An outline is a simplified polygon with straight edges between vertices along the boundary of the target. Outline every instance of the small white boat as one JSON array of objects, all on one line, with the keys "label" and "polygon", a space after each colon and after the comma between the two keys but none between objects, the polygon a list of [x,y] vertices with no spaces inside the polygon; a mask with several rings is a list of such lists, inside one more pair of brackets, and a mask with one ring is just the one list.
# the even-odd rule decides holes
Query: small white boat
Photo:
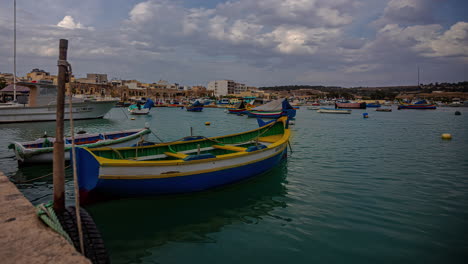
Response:
[{"label": "small white boat", "polygon": [[[79,134],[75,136],[75,145],[82,147],[94,148],[99,147],[127,147],[137,144],[141,145],[146,140],[148,135],[152,131],[148,128],[144,128],[142,129],[134,129],[128,130],[89,134]],[[43,137],[33,141],[23,142],[12,142],[8,147],[9,149],[13,149],[17,160],[19,164],[38,163],[51,163],[53,160],[53,143],[55,142],[55,138],[51,137]],[[70,152],[72,145],[72,141],[71,136],[65,139],[65,160],[70,160]]]},{"label": "small white boat", "polygon": [[[43,121],[52,121],[56,120],[56,102],[57,86],[45,81],[41,81],[37,83],[18,83],[27,89],[26,95],[18,96],[18,104],[13,103],[0,105],[0,123],[32,122]],[[114,106],[118,100],[102,100],[102,101],[79,98],[72,96],[73,103],[72,104],[73,117],[75,120],[82,119],[88,119],[103,118]],[[65,120],[69,119],[70,106],[66,97],[64,116]],[[11,93],[8,86],[0,92],[5,93]]]},{"label": "small white boat", "polygon": [[322,113],[337,114],[350,114],[352,110],[348,109],[341,109],[325,108],[319,108],[321,109],[317,110],[318,113]]},{"label": "small white boat", "polygon": [[142,102],[137,102],[137,104],[134,104],[129,107],[128,110],[129,111],[131,115],[148,115],[151,109],[154,105],[154,102],[150,99],[147,100],[147,102],[146,100],[142,106]]},{"label": "small white boat", "polygon": [[318,106],[307,106],[307,109],[310,110],[318,110],[321,108]]}]

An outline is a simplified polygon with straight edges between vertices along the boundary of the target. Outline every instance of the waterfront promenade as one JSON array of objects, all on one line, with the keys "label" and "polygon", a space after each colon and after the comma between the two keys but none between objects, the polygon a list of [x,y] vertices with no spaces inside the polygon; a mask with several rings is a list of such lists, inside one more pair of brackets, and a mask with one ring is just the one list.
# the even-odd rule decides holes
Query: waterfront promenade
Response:
[{"label": "waterfront promenade", "polygon": [[91,263],[89,260],[76,251],[74,247],[68,243],[65,239],[41,222],[36,213],[35,208],[11,182],[0,171],[0,259],[2,264],[17,263],[26,263],[30,264],[41,263]]}]

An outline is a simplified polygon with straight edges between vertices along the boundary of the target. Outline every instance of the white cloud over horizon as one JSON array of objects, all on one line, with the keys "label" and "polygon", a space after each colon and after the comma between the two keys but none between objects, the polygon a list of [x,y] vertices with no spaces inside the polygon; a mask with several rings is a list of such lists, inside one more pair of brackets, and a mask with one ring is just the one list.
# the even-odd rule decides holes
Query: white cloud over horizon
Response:
[{"label": "white cloud over horizon", "polygon": [[[466,80],[468,57],[468,18],[462,21],[454,21],[448,26],[437,19],[451,14],[435,13],[438,5],[451,4],[456,2],[429,0],[381,0],[377,3],[372,0],[261,0],[257,1],[241,0],[222,2],[213,7],[188,7],[183,1],[147,0],[130,5],[125,1],[126,10],[120,10],[121,15],[106,19],[106,11],[99,15],[82,17],[75,7],[72,15],[65,5],[56,7],[57,11],[70,14],[55,14],[56,21],[32,21],[20,10],[18,28],[18,58],[24,72],[37,67],[53,71],[58,49],[58,38],[67,38],[70,42],[70,59],[77,74],[92,72],[108,73],[109,77],[138,79],[148,82],[164,79],[188,85],[203,84],[215,79],[232,79],[252,85],[313,84],[353,86],[405,84],[414,80],[413,69],[418,65],[425,69],[428,82]],[[0,11],[0,34],[7,39],[11,33],[9,15]],[[2,42],[0,46],[0,54],[4,57],[11,57],[12,43]],[[11,68],[7,59],[0,62],[0,72],[6,72]],[[366,6],[372,5],[378,17],[367,16]],[[57,5],[61,3],[50,0]]]}]

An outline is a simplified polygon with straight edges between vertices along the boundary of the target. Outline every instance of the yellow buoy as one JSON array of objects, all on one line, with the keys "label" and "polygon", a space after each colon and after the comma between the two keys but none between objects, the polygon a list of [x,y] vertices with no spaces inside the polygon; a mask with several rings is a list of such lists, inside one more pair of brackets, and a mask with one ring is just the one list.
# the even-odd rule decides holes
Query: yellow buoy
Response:
[{"label": "yellow buoy", "polygon": [[131,120],[135,120],[134,116],[133,118],[132,116]]},{"label": "yellow buoy", "polygon": [[208,126],[212,123],[209,122],[205,122],[205,125]]},{"label": "yellow buoy", "polygon": [[452,135],[447,133],[445,133],[441,135],[442,140],[443,139],[447,139],[448,140],[452,139]]}]

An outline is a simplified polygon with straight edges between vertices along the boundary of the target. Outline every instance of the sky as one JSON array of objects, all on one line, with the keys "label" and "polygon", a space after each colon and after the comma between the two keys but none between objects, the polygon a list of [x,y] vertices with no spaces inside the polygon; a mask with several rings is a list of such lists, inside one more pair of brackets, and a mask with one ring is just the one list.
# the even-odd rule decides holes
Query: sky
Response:
[{"label": "sky", "polygon": [[[468,1],[464,0],[235,0],[228,1],[204,0],[79,0],[17,0],[17,75],[22,76],[36,67],[56,74],[59,38],[69,39],[68,59],[76,77],[85,77],[87,73],[106,73],[109,79],[133,79],[150,83],[164,80],[182,85],[206,85],[209,81],[227,79],[253,86],[301,85],[320,85],[350,87],[373,86],[417,85],[419,69],[421,83],[468,81]],[[13,0],[1,0],[0,5],[0,72],[13,72]]]}]

